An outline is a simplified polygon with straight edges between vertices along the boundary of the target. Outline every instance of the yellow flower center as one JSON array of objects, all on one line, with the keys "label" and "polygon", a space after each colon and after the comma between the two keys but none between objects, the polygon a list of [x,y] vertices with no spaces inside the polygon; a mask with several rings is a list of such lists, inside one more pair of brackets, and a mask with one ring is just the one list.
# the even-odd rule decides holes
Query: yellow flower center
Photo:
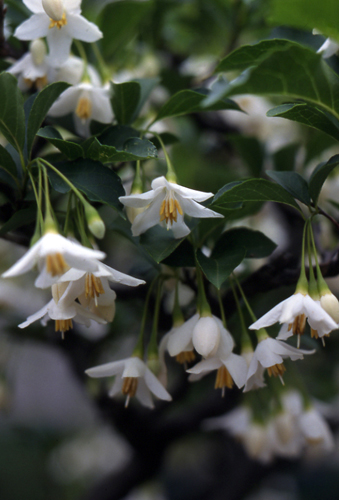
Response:
[{"label": "yellow flower center", "polygon": [[33,84],[38,90],[42,90],[48,83],[48,80],[46,75],[42,76],[44,77],[39,77],[34,80],[28,79],[29,78],[24,78],[24,81],[27,86],[29,89],[33,87]]},{"label": "yellow flower center", "polygon": [[179,203],[175,198],[171,191],[166,196],[161,205],[159,214],[160,216],[160,222],[165,221],[169,230],[169,226],[173,224],[173,221],[177,223],[177,214],[183,215],[182,209]]},{"label": "yellow flower center", "polygon": [[60,275],[66,272],[69,268],[69,267],[65,261],[62,254],[58,252],[56,253],[47,255],[46,260],[46,269],[49,274],[53,277]]},{"label": "yellow flower center", "polygon": [[50,17],[50,22],[49,29],[56,27],[60,30],[62,27],[63,26],[67,25],[67,21],[66,14],[64,11],[60,20],[55,20],[51,18]]},{"label": "yellow flower center", "polygon": [[79,98],[77,106],[75,112],[78,117],[82,120],[86,120],[90,118],[91,117],[92,109],[92,104],[90,100],[87,96],[83,96]]},{"label": "yellow flower center", "polygon": [[96,277],[92,274],[86,274],[85,283],[85,297],[88,298],[93,298],[93,299],[97,298],[100,294],[104,294],[105,292],[100,278]]},{"label": "yellow flower center", "polygon": [[138,378],[136,377],[125,377],[123,380],[122,390],[122,394],[127,396],[125,406],[125,408],[127,408],[131,397],[135,396],[137,390],[138,384]]},{"label": "yellow flower center", "polygon": [[189,351],[184,351],[176,355],[176,361],[181,364],[183,364],[190,363],[194,361],[196,356],[193,350]]},{"label": "yellow flower center", "polygon": [[291,322],[288,327],[288,331],[292,331],[290,330],[292,329],[294,335],[300,335],[304,334],[304,332],[306,324],[306,315],[304,314],[300,314],[302,315],[298,315],[294,320],[292,324]]},{"label": "yellow flower center", "polygon": [[282,376],[286,370],[286,369],[283,363],[279,364],[277,364],[267,368],[267,369],[269,376],[279,377],[283,384],[282,377]]},{"label": "yellow flower center", "polygon": [[69,330],[73,328],[73,326],[72,319],[67,319],[65,320],[55,320],[55,330],[56,332],[60,331],[62,336],[62,339],[64,339],[64,333]]},{"label": "yellow flower center", "polygon": [[232,378],[229,372],[225,366],[223,366],[218,369],[216,377],[215,385],[215,389],[222,389],[222,396],[224,396],[225,387],[230,389],[233,387],[234,383]]}]

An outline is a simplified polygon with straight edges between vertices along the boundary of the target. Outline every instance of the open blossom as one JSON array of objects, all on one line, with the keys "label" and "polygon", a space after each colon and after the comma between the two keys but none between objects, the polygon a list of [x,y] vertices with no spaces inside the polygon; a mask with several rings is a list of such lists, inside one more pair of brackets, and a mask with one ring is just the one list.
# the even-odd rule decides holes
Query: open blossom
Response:
[{"label": "open blossom", "polygon": [[172,229],[175,238],[181,238],[189,234],[190,230],[184,221],[184,215],[186,214],[192,217],[203,218],[208,218],[223,217],[222,215],[207,208],[199,204],[211,197],[214,193],[209,193],[193,190],[168,181],[164,176],[153,179],[151,186],[153,188],[149,191],[141,194],[134,194],[118,198],[126,207],[144,208],[144,211],[138,214],[135,218],[131,228],[134,236],[137,236],[158,224],[164,225],[168,229]]},{"label": "open blossom", "polygon": [[47,288],[57,281],[59,277],[72,267],[88,271],[96,271],[98,259],[102,259],[106,256],[103,252],[85,247],[68,239],[53,231],[48,231],[9,269],[1,277],[11,277],[23,274],[27,272],[37,264],[41,272],[35,283],[38,288]]},{"label": "open blossom", "polygon": [[120,392],[127,397],[126,402],[127,407],[130,397],[136,396],[140,403],[150,408],[154,407],[151,395],[151,392],[160,399],[168,401],[172,399],[170,395],[156,377],[139,357],[131,357],[125,359],[104,364],[88,369],[85,373],[91,377],[98,378],[115,376],[115,380],[113,386],[109,392],[109,396],[113,397]]},{"label": "open blossom", "polygon": [[30,18],[17,27],[14,36],[21,40],[32,40],[39,38],[47,37],[51,62],[54,66],[58,66],[65,62],[69,54],[72,41],[73,38],[86,42],[92,42],[96,41],[102,37],[102,33],[95,24],[88,21],[81,15],[81,0],[23,0],[24,4],[34,13]]},{"label": "open blossom", "polygon": [[319,301],[313,300],[310,295],[297,292],[290,297],[277,305],[248,328],[256,330],[272,325],[277,322],[283,323],[288,325],[288,331],[291,331],[291,334],[301,335],[304,331],[306,323],[306,317],[311,328],[312,334],[321,337],[328,334],[331,331],[337,329],[337,324],[321,305]]}]

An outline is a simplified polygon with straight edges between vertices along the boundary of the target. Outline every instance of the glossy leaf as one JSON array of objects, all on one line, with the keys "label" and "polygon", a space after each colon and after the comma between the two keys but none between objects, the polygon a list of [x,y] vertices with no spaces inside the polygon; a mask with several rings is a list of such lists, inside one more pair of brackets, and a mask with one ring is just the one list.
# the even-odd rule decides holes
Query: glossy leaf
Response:
[{"label": "glossy leaf", "polygon": [[167,230],[159,225],[151,228],[140,236],[140,243],[158,264],[160,262],[171,254],[180,244],[184,240],[180,239],[175,239],[171,230]]},{"label": "glossy leaf", "polygon": [[246,249],[241,246],[224,246],[222,254],[217,253],[208,258],[199,250],[197,253],[197,260],[201,269],[209,281],[219,290],[223,284],[233,271],[242,261],[245,257],[246,253]]},{"label": "glossy leaf", "polygon": [[15,178],[17,178],[17,168],[15,163],[11,155],[4,147],[0,145],[0,168],[4,169],[8,174]]},{"label": "glossy leaf", "polygon": [[[119,176],[109,168],[104,166],[99,162],[86,159],[79,159],[71,162],[61,162],[55,165],[58,170],[71,181],[74,186],[87,196],[90,201],[103,203],[121,211],[122,205],[119,201],[119,197],[125,194]],[[48,169],[48,174],[53,188],[58,192],[65,193],[71,189],[52,169]]]},{"label": "glossy leaf", "polygon": [[6,223],[4,223],[0,229],[0,234],[2,235],[7,233],[11,231],[14,231],[19,228],[31,223],[35,221],[36,217],[36,207],[31,207],[29,208],[20,210],[13,215]]},{"label": "glossy leaf", "polygon": [[113,91],[112,104],[114,114],[119,124],[123,125],[127,124],[132,123],[140,98],[141,92],[141,88],[139,83],[132,81],[119,84],[112,83],[112,87]]},{"label": "glossy leaf", "polygon": [[301,175],[296,172],[278,172],[269,170],[265,173],[290,193],[292,196],[308,206],[311,202],[310,195],[307,182]]},{"label": "glossy leaf", "polygon": [[46,116],[48,111],[52,105],[64,90],[66,90],[70,85],[65,82],[56,82],[47,86],[42,90],[39,93],[35,99],[30,112],[29,115],[27,127],[27,151],[29,156],[32,147],[35,136],[40,128],[42,123]]},{"label": "glossy leaf", "polygon": [[132,122],[137,118],[143,107],[150,95],[155,86],[160,83],[160,78],[145,78],[139,79],[137,78],[133,80],[136,82],[140,85],[140,98],[134,114],[132,118]]},{"label": "glossy leaf", "polygon": [[250,229],[246,227],[238,227],[229,230],[223,233],[218,240],[212,253],[212,257],[217,257],[222,256],[224,249],[228,247],[235,248],[245,248],[245,258],[262,258],[267,257],[276,249],[277,245],[270,239],[261,232]]},{"label": "glossy leaf", "polygon": [[145,139],[141,139],[137,137],[129,139],[125,142],[123,150],[117,150],[115,147],[101,144],[97,138],[93,138],[90,143],[88,143],[85,152],[85,156],[90,159],[99,161],[103,163],[119,161],[133,161],[157,158],[157,150],[153,143]]},{"label": "glossy leaf", "polygon": [[267,112],[267,117],[281,117],[304,124],[321,131],[329,135],[339,141],[339,121],[329,113],[314,106],[306,103],[292,103],[290,104],[284,104],[272,109]]},{"label": "glossy leaf", "polygon": [[52,127],[48,126],[43,128],[38,131],[37,135],[44,138],[57,148],[68,158],[72,160],[79,158],[84,156],[84,152],[81,146],[74,142],[68,140],[64,140],[58,131]]},{"label": "glossy leaf", "polygon": [[322,187],[324,183],[329,175],[333,170],[335,168],[339,165],[339,155],[334,155],[327,163],[322,163],[316,167],[311,176],[309,182],[309,190],[314,203],[317,203],[318,198]]},{"label": "glossy leaf", "polygon": [[10,74],[5,72],[0,74],[0,130],[12,146],[18,151],[22,151],[24,147],[25,135],[25,120],[23,106],[23,98],[21,93],[17,86],[17,80]]},{"label": "glossy leaf", "polygon": [[300,209],[291,194],[279,185],[264,179],[250,179],[245,181],[233,182],[226,185],[217,192],[210,207],[218,211],[218,207],[222,208],[222,207],[231,203],[254,202],[260,202],[271,201],[286,204],[294,208]]}]

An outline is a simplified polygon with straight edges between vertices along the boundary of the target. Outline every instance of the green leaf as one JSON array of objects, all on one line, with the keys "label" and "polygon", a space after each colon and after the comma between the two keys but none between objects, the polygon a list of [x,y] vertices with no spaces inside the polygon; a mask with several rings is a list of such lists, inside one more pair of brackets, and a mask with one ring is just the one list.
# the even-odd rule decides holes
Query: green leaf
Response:
[{"label": "green leaf", "polygon": [[233,101],[229,99],[217,101],[210,106],[206,107],[201,106],[201,104],[206,98],[207,93],[205,91],[204,93],[191,90],[182,90],[173,95],[163,106],[158,113],[154,121],[154,122],[165,118],[183,115],[191,113],[215,110],[236,110],[241,111],[240,107]]},{"label": "green leaf", "polygon": [[314,203],[317,203],[318,198],[322,187],[328,176],[332,171],[335,168],[339,165],[339,155],[334,155],[327,163],[322,163],[316,167],[311,176],[309,182],[309,190]]},{"label": "green leaf", "polygon": [[304,30],[308,28],[311,30],[315,28],[329,36],[339,40],[339,29],[334,21],[339,18],[339,3],[335,0],[328,0],[321,2],[318,0],[271,0],[271,11],[269,17],[269,22],[278,25],[286,25],[296,27]]},{"label": "green leaf", "polygon": [[104,58],[110,58],[119,48],[123,48],[132,38],[136,36],[137,31],[137,27],[140,22],[149,12],[153,5],[153,2],[147,1],[142,2],[138,1],[123,0],[107,4],[99,17],[98,23],[103,33],[102,45]]},{"label": "green leaf", "polygon": [[0,168],[4,169],[9,175],[15,179],[17,178],[17,168],[15,163],[12,157],[8,151],[2,146],[0,144]]},{"label": "green leaf", "polygon": [[13,215],[0,229],[0,235],[2,235],[15,230],[21,227],[31,223],[35,221],[36,217],[36,207],[31,207],[29,208],[20,210]]},{"label": "green leaf", "polygon": [[300,148],[300,143],[291,143],[293,144],[288,144],[279,149],[272,154],[272,158],[274,166],[274,170],[279,171],[291,171],[295,170],[296,165],[297,153]]},{"label": "green leaf", "polygon": [[290,193],[293,197],[297,199],[306,205],[309,206],[311,202],[310,195],[307,182],[301,175],[296,172],[285,172],[287,171],[278,172],[269,170],[265,173]]},{"label": "green leaf", "polygon": [[321,131],[329,135],[339,141],[339,121],[329,113],[314,106],[306,103],[292,103],[290,104],[284,104],[271,109],[267,113],[267,117],[280,117],[285,118],[304,124]]},{"label": "green leaf", "polygon": [[43,128],[38,131],[37,135],[46,139],[53,145],[57,148],[66,156],[70,159],[73,160],[84,156],[84,151],[80,145],[72,141],[64,140],[58,131],[52,127],[48,126]]},{"label": "green leaf", "polygon": [[168,230],[158,225],[151,228],[140,236],[140,243],[158,264],[160,262],[167,257],[179,246],[183,239],[175,239],[171,230]]},{"label": "green leaf", "polygon": [[140,98],[141,92],[141,88],[139,83],[132,81],[119,84],[112,83],[113,92],[112,103],[113,110],[116,118],[119,124],[123,125],[127,124],[132,123],[134,115],[138,105]]},{"label": "green leaf", "polygon": [[229,96],[241,94],[272,95],[280,95],[303,99],[331,113],[339,120],[339,77],[332,70],[320,55],[308,48],[287,40],[267,40],[252,46],[244,46],[236,50],[224,59],[218,66],[218,71],[230,71],[236,69],[245,70],[241,75],[226,86],[224,96]]},{"label": "green leaf", "polygon": [[210,207],[218,211],[218,207],[222,208],[222,207],[231,203],[247,202],[248,201],[258,202],[271,201],[286,204],[301,211],[299,207],[292,196],[282,187],[270,181],[263,179],[250,179],[243,181],[230,183],[221,188],[215,196]]},{"label": "green leaf", "polygon": [[34,139],[48,111],[52,105],[62,92],[66,90],[70,85],[65,82],[56,82],[46,86],[43,90],[41,90],[34,101],[33,105],[30,112],[28,121],[27,130],[27,150],[29,156],[30,154]]},{"label": "green leaf", "polygon": [[132,118],[132,122],[137,118],[153,89],[157,84],[161,81],[160,78],[145,78],[139,79],[137,78],[132,81],[139,83],[140,87],[140,97],[138,105]]},{"label": "green leaf", "polygon": [[230,134],[226,136],[228,140],[247,164],[249,166],[251,173],[255,176],[259,176],[261,172],[264,160],[264,148],[262,144],[256,138],[252,137],[248,137],[237,134]]},{"label": "green leaf", "polygon": [[22,151],[24,146],[25,138],[25,120],[23,106],[23,98],[21,93],[17,86],[17,80],[9,73],[4,72],[0,74],[0,93],[1,97],[0,102],[0,130],[12,146],[18,151]]},{"label": "green leaf", "polygon": [[233,271],[242,261],[245,257],[246,253],[246,249],[241,246],[227,246],[229,245],[223,247],[222,253],[218,253],[212,254],[210,258],[206,257],[199,249],[197,252],[197,260],[200,267],[208,280],[219,290],[223,284]]},{"label": "green leaf", "polygon": [[270,239],[261,232],[250,229],[246,227],[236,227],[238,228],[233,228],[223,233],[218,240],[213,251],[212,256],[213,257],[222,255],[225,248],[229,247],[234,248],[243,248],[246,250],[244,258],[262,258],[267,257],[276,249],[277,245]]},{"label": "green leaf", "polygon": [[93,160],[98,160],[103,163],[121,161],[133,161],[157,158],[157,151],[155,146],[148,140],[136,137],[128,139],[124,145],[124,150],[118,150],[112,146],[102,145],[97,138],[93,138],[90,143],[88,143],[85,152],[86,157]]},{"label": "green leaf", "polygon": [[185,238],[180,244],[167,258],[162,261],[162,264],[173,267],[195,267],[195,258],[194,249],[191,243]]},{"label": "green leaf", "polygon": [[[79,159],[71,162],[61,162],[54,165],[63,175],[67,177],[74,186],[87,196],[90,201],[104,203],[120,211],[123,209],[118,197],[125,195],[119,176],[107,167],[98,162],[86,159]],[[52,187],[57,191],[61,193],[66,193],[71,189],[52,169],[48,169],[48,174]]]}]

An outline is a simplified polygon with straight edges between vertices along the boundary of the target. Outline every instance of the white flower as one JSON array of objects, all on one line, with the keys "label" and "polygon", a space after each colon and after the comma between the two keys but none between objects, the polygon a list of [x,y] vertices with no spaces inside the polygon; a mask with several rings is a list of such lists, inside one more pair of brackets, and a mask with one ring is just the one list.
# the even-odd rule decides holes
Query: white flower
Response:
[{"label": "white flower", "polygon": [[88,369],[85,373],[91,377],[99,378],[104,377],[116,376],[114,384],[108,395],[112,397],[121,392],[127,396],[126,405],[127,406],[130,398],[135,395],[142,404],[153,409],[154,406],[151,395],[152,393],[159,398],[168,401],[172,399],[170,395],[155,376],[141,359],[137,357],[131,357],[121,360],[112,362]]},{"label": "white flower", "polygon": [[312,354],[316,351],[306,351],[292,347],[282,341],[271,338],[266,338],[259,342],[255,350],[248,370],[246,384],[244,390],[246,392],[252,389],[257,377],[257,372],[267,369],[270,376],[279,376],[282,381],[283,372],[286,370],[283,364],[283,359],[288,358],[292,360],[303,359],[303,354]]},{"label": "white flower", "polygon": [[307,443],[315,452],[320,451],[331,451],[334,447],[334,440],[333,435],[327,423],[318,411],[313,406],[301,414],[298,421],[300,430]]},{"label": "white flower", "polygon": [[172,229],[175,238],[181,238],[188,235],[190,231],[184,221],[184,214],[197,218],[222,217],[222,215],[207,208],[197,202],[202,202],[213,196],[213,194],[194,190],[180,186],[175,183],[167,181],[164,176],[154,179],[151,185],[152,190],[142,194],[136,194],[118,198],[126,207],[145,208],[143,212],[137,215],[132,225],[132,232],[134,236],[137,236],[158,224],[162,224],[168,229]]},{"label": "white flower", "polygon": [[329,38],[328,37],[319,49],[318,49],[317,53],[321,53],[323,58],[329,58],[338,52],[339,48],[339,44]]},{"label": "white flower", "polygon": [[46,232],[10,269],[3,273],[2,277],[11,277],[23,274],[27,272],[37,264],[41,272],[35,283],[38,288],[47,288],[57,281],[59,277],[72,267],[88,271],[97,271],[97,259],[102,259],[106,256],[103,252],[84,247],[77,243],[73,242],[54,232]]},{"label": "white flower", "polygon": [[305,295],[299,292],[294,294],[290,297],[277,305],[248,328],[258,330],[279,322],[288,324],[288,330],[295,334],[299,335],[303,334],[307,318],[311,329],[320,337],[327,334],[331,331],[337,329],[337,325],[331,317],[321,306],[319,302],[314,300],[307,294]]},{"label": "white flower", "polygon": [[96,41],[102,37],[102,33],[95,24],[88,21],[81,15],[80,0],[23,0],[24,4],[33,12],[32,16],[17,27],[14,36],[21,40],[32,40],[39,38],[47,37],[50,53],[51,61],[53,65],[58,66],[65,62],[69,54],[72,41],[73,38],[86,42],[92,42]]},{"label": "white flower", "polygon": [[109,88],[94,86],[90,83],[84,82],[66,89],[54,103],[48,112],[51,117],[58,117],[73,112],[76,132],[83,137],[90,137],[90,121],[95,120],[102,123],[108,124],[112,122],[113,118],[113,114],[110,101]]},{"label": "white flower", "polygon": [[[264,379],[264,374],[265,368],[260,365],[254,375],[252,376],[250,385],[250,389],[255,389],[262,388],[266,386]],[[251,363],[254,353],[253,349],[249,350],[244,349],[246,350],[242,350],[241,355],[244,358],[247,365],[247,369],[248,369]]]}]

